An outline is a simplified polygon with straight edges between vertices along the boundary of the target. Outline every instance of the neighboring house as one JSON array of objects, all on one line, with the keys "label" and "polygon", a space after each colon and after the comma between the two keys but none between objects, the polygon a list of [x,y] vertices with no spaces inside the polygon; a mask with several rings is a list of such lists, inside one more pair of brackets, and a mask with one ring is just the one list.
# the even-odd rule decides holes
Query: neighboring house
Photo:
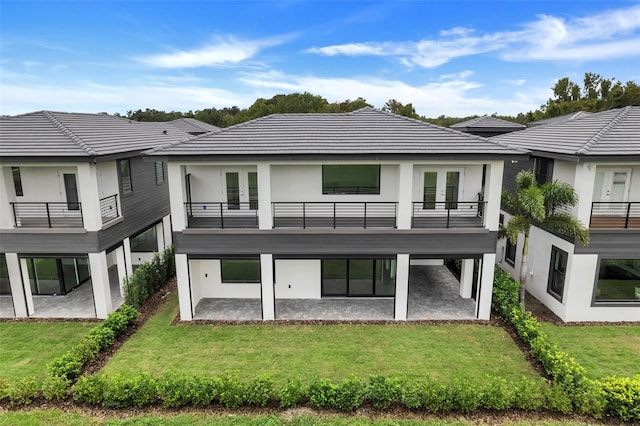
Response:
[{"label": "neighboring house", "polygon": [[177,128],[190,134],[195,136],[210,132],[215,132],[220,130],[220,128],[204,122],[191,118],[182,118],[166,122],[171,125]]},{"label": "neighboring house", "polygon": [[472,134],[485,137],[489,137],[526,129],[524,125],[485,115],[483,116],[457,123],[449,126],[450,128]]},{"label": "neighboring house", "polygon": [[[530,233],[528,291],[543,303],[564,321],[640,321],[640,107],[626,107],[534,127],[521,131],[490,139],[510,146],[530,150],[532,159],[528,162],[508,163],[504,175],[505,189],[512,191],[515,176],[520,169],[533,169],[539,184],[558,179],[574,186],[580,202],[570,212],[590,229],[590,245],[584,247],[567,239],[534,227]],[[498,264],[515,277],[519,276],[522,236],[516,245],[501,239],[498,248]],[[510,216],[504,211],[505,224]]]},{"label": "neighboring house", "polygon": [[[147,151],[151,158],[167,160],[181,319],[396,319],[489,318],[504,161],[526,160],[527,154],[486,139],[369,108],[342,114],[275,114],[200,136],[185,142]],[[456,278],[442,265],[447,258],[460,265],[460,278]]]},{"label": "neighboring house", "polygon": [[190,135],[168,124],[137,122],[102,114],[85,114],[42,111],[11,117],[1,117],[0,123],[0,317],[91,317],[104,318],[122,303],[122,285],[124,277],[132,274],[135,265],[151,259],[154,252],[171,243],[168,186],[166,182],[166,163],[142,158],[140,151],[185,139]]}]

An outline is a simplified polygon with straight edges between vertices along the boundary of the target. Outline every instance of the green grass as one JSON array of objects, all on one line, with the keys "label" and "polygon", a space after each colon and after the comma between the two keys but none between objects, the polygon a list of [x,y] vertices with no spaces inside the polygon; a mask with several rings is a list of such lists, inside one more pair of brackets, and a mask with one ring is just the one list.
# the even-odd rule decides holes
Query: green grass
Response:
[{"label": "green grass", "polygon": [[459,324],[425,325],[237,325],[230,326],[206,325],[169,326],[178,310],[177,295],[173,293],[161,310],[124,344],[103,369],[104,374],[135,374],[143,371],[155,375],[168,371],[180,371],[188,374],[215,375],[228,370],[239,370],[241,378],[249,378],[264,373],[272,375],[277,382],[290,378],[299,377],[306,381],[316,377],[325,377],[338,381],[353,373],[363,378],[373,374],[412,378],[428,375],[447,381],[463,378],[482,384],[487,374],[517,380],[523,376],[537,377],[534,371],[508,335],[500,327]]},{"label": "green grass", "polygon": [[308,414],[286,417],[280,414],[255,416],[243,415],[193,413],[173,415],[169,414],[161,415],[139,415],[123,419],[105,417],[93,417],[87,414],[64,412],[60,410],[36,410],[25,412],[18,411],[0,413],[0,425],[12,425],[47,426],[53,424],[60,426],[117,425],[142,425],[149,426],[153,425],[184,426],[276,426],[280,425],[295,426],[320,426],[325,425],[356,426],[456,426],[497,424],[526,426],[539,425],[557,426],[561,425],[576,426],[585,426],[592,423],[588,423],[569,421],[561,421],[556,419],[540,420],[524,420],[516,422],[508,419],[474,419],[466,420],[460,417],[431,418],[423,419],[418,418],[412,419],[386,418],[374,419],[369,417],[354,415],[324,415]]},{"label": "green grass", "polygon": [[588,376],[594,378],[600,378],[612,375],[629,376],[640,374],[640,326],[621,326],[611,325],[577,326],[559,327],[549,323],[541,323],[543,329],[549,336],[552,342],[556,342],[559,348],[574,357],[587,371]]},{"label": "green grass", "polygon": [[66,352],[73,345],[86,335],[89,330],[97,324],[93,323],[70,322],[0,322],[0,379],[15,380],[30,376],[41,378],[46,377],[46,367],[52,360]]}]

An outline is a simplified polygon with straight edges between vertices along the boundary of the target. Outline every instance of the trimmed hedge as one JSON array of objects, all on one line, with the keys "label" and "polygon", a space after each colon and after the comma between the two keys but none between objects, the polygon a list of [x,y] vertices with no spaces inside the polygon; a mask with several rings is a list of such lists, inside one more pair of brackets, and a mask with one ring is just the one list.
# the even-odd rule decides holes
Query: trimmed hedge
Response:
[{"label": "trimmed hedge", "polygon": [[167,284],[168,279],[175,275],[175,255],[173,246],[169,246],[162,253],[155,253],[152,261],[139,265],[132,276],[126,278],[124,285],[125,303],[138,308],[144,304],[151,296],[161,288]]},{"label": "trimmed hedge", "polygon": [[569,413],[573,411],[599,418],[606,416],[617,417],[624,421],[640,421],[640,374],[631,378],[611,377],[600,380],[593,380],[586,377],[586,371],[576,360],[557,348],[556,344],[551,342],[531,313],[520,306],[518,298],[519,283],[510,278],[508,274],[496,267],[494,278],[494,287],[492,305],[493,310],[514,328],[518,336],[529,348],[531,354],[553,380],[552,398],[546,400],[544,406],[552,410]]}]

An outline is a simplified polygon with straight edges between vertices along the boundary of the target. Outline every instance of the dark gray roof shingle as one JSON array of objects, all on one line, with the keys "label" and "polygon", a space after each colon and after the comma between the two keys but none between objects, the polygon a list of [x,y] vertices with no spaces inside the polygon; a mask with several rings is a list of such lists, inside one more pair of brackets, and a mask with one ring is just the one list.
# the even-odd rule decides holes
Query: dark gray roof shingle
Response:
[{"label": "dark gray roof shingle", "polygon": [[63,112],[40,111],[21,115],[0,118],[0,157],[89,157],[143,150],[186,139],[192,135],[165,123],[143,123],[104,114],[67,113]]},{"label": "dark gray roof shingle", "polygon": [[576,119],[562,121],[557,123],[534,127],[518,132],[493,137],[490,139],[510,146],[540,152],[581,156],[640,156],[640,106],[630,106],[622,108],[586,115]]},{"label": "dark gray roof shingle", "polygon": [[451,128],[459,130],[478,130],[482,129],[519,130],[527,128],[523,125],[494,117],[485,115],[483,116],[457,123],[449,126]]},{"label": "dark gray roof shingle", "polygon": [[150,154],[187,156],[198,155],[257,155],[380,154],[454,154],[520,155],[524,152],[515,150],[484,138],[370,108],[364,108],[353,112],[334,114],[275,114],[257,119],[178,143],[149,151]]},{"label": "dark gray roof shingle", "polygon": [[593,114],[593,113],[582,111],[571,113],[560,116],[534,121],[529,123],[528,126],[533,127],[552,124],[559,124],[564,122],[586,117]]},{"label": "dark gray roof shingle", "polygon": [[182,118],[166,122],[186,132],[191,133],[198,133],[219,131],[220,128],[193,118]]}]

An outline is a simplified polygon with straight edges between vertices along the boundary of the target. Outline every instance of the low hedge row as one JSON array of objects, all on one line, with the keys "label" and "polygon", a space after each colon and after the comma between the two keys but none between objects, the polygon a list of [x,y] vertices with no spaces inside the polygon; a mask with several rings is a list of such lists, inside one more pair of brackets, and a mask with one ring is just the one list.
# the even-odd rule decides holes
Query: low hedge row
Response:
[{"label": "low hedge row", "polygon": [[138,308],[144,304],[151,296],[161,288],[167,284],[169,278],[175,276],[175,259],[173,246],[169,246],[162,253],[155,253],[153,260],[138,266],[132,276],[126,278],[124,286],[125,303]]},{"label": "low hedge row", "polygon": [[496,267],[494,278],[494,287],[492,305],[493,310],[513,327],[521,340],[528,346],[531,354],[553,380],[554,385],[561,388],[570,396],[573,411],[599,418],[606,416],[616,417],[626,421],[640,421],[640,374],[631,378],[611,377],[600,380],[592,380],[586,376],[586,371],[576,360],[557,348],[556,344],[551,342],[546,334],[542,330],[540,324],[529,311],[524,310],[519,303],[518,296],[519,283],[515,281],[506,273]]}]

